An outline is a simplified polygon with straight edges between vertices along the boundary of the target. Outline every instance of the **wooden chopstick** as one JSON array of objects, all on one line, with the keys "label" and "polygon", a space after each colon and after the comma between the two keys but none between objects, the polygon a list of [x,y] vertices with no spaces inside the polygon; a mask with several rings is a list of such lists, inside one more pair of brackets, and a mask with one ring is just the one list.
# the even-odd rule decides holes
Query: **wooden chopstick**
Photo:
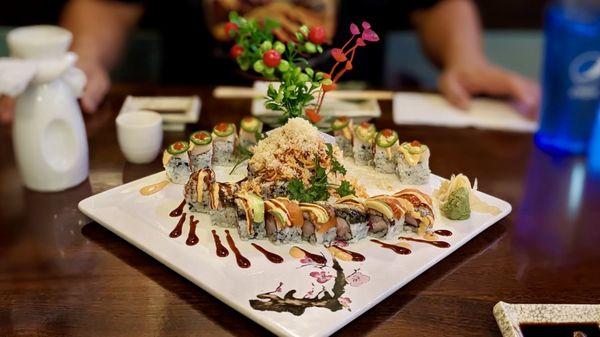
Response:
[{"label": "wooden chopstick", "polygon": [[[379,100],[393,100],[393,91],[363,90],[335,90],[327,93],[328,97],[339,99],[358,100],[376,99]],[[213,97],[217,98],[226,99],[253,98],[261,98],[265,96],[265,92],[258,91],[250,87],[217,86],[213,91]]]}]

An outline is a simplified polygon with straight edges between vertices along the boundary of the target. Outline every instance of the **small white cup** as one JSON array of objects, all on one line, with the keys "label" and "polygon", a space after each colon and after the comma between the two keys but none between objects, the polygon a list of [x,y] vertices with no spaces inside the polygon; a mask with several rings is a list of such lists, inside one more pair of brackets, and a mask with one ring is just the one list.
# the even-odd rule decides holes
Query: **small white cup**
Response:
[{"label": "small white cup", "polygon": [[139,164],[151,163],[156,157],[161,149],[163,136],[162,123],[162,117],[157,112],[140,110],[141,111],[133,111],[120,114],[116,119],[118,143],[122,152],[127,160],[132,163]]}]

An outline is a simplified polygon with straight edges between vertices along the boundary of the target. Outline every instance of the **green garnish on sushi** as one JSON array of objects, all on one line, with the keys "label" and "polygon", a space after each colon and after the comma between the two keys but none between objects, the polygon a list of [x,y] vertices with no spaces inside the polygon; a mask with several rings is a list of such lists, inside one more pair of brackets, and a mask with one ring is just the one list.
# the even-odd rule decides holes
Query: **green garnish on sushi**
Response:
[{"label": "green garnish on sushi", "polygon": [[251,133],[259,132],[262,127],[262,122],[258,119],[254,117],[250,116],[243,118],[240,123],[241,128],[245,131]]},{"label": "green garnish on sushi", "polygon": [[234,133],[235,131],[235,125],[231,123],[218,123],[213,129],[213,133],[218,136],[221,137],[226,137]]},{"label": "green garnish on sushi", "polygon": [[263,199],[258,196],[257,195],[252,193],[247,193],[245,197],[248,203],[248,206],[252,209],[253,215],[253,221],[259,223],[264,221],[264,203]]},{"label": "green garnish on sushi", "polygon": [[411,143],[406,142],[401,145],[404,148],[411,154],[420,154],[424,152],[427,148],[426,146],[415,140],[416,141],[409,142]]},{"label": "green garnish on sushi", "polygon": [[374,138],[376,134],[376,130],[374,125],[367,122],[364,122],[359,125],[355,127],[355,133],[359,139],[363,141],[364,142],[371,142],[373,138]]},{"label": "green garnish on sushi", "polygon": [[172,155],[176,155],[181,154],[189,150],[189,143],[186,141],[177,141],[168,146],[167,151],[168,153]]},{"label": "green garnish on sushi", "polygon": [[212,137],[209,131],[198,131],[193,133],[190,137],[190,141],[196,145],[206,145],[211,143],[212,141]]},{"label": "green garnish on sushi", "polygon": [[385,129],[377,133],[376,140],[376,144],[380,147],[386,148],[390,147],[396,143],[398,139],[398,134],[394,131],[390,129]]},{"label": "green garnish on sushi", "polygon": [[445,217],[452,220],[465,220],[469,218],[471,213],[470,205],[469,200],[469,190],[465,187],[460,187],[452,192],[448,197],[445,203],[442,205],[441,210]]},{"label": "green garnish on sushi", "polygon": [[339,117],[333,121],[331,126],[333,131],[336,131],[341,130],[345,128],[349,125],[350,121],[350,119],[346,117]]}]

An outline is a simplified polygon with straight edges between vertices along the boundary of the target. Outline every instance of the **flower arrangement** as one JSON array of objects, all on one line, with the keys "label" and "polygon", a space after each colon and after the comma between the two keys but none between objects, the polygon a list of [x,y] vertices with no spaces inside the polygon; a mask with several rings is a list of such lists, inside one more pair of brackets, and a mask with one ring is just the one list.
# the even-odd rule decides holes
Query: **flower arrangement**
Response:
[{"label": "flower arrangement", "polygon": [[343,74],[352,69],[352,63],[357,49],[366,46],[368,42],[376,42],[380,39],[368,22],[362,22],[362,30],[355,24],[350,25],[351,38],[340,48],[333,48],[330,53],[336,62],[328,73],[316,71],[310,67],[307,57],[325,51],[322,46],[325,41],[325,29],[320,26],[311,27],[303,26],[295,34],[295,40],[285,43],[276,40],[272,31],[280,25],[272,20],[266,20],[262,23],[242,17],[233,11],[229,16],[229,22],[225,25],[226,35],[235,40],[235,44],[231,47],[230,56],[235,59],[241,69],[247,71],[252,70],[268,80],[281,83],[277,89],[272,82],[268,88],[265,106],[269,109],[282,112],[280,123],[284,124],[289,118],[300,117],[306,118],[313,123],[320,121],[323,117],[319,114],[326,92],[335,90],[337,82]]}]

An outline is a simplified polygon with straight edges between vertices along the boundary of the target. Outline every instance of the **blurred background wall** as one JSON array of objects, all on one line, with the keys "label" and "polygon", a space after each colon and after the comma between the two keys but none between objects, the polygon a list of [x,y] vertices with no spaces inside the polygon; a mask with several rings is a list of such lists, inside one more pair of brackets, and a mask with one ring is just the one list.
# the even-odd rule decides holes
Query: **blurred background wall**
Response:
[{"label": "blurred background wall", "polygon": [[[542,39],[541,33],[543,9],[549,0],[478,0],[477,2],[485,29],[485,49],[491,60],[503,66],[521,73],[536,80],[539,74]],[[391,31],[384,34],[385,49],[383,81],[387,87],[398,87],[404,85],[417,85],[427,88],[434,88],[437,71],[422,54],[415,34],[410,31]],[[149,27],[143,26],[134,34],[123,62],[114,72],[113,77],[115,81],[130,81],[156,82],[160,79],[161,49],[161,36]],[[66,0],[4,0],[0,12],[0,57],[8,54],[5,42],[5,35],[11,27],[34,24],[57,24],[60,13]]]}]

